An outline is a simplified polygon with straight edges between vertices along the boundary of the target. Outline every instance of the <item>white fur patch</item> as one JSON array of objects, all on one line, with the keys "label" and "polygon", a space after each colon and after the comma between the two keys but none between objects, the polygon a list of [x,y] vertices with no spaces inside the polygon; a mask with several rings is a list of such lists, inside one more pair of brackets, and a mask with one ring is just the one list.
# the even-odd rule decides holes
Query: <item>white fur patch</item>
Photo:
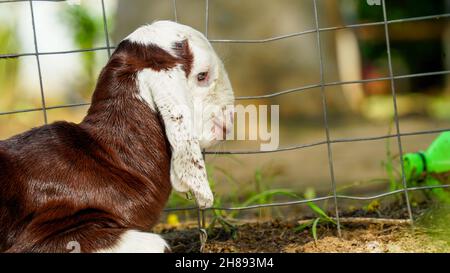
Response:
[{"label": "white fur patch", "polygon": [[147,83],[147,80],[145,80],[141,73],[139,73],[136,82],[137,80],[137,84],[139,91],[139,97],[154,111],[156,111],[156,109],[151,90]]},{"label": "white fur patch", "polygon": [[128,36],[125,39],[135,43],[147,45],[149,44],[153,44],[157,45],[161,48],[170,53],[174,55],[175,53],[173,49],[173,42],[183,40],[188,38],[194,35],[201,35],[195,30],[189,27],[174,22],[168,21],[156,21],[149,25],[145,25],[140,27]]},{"label": "white fur patch", "polygon": [[[170,143],[172,149],[171,170],[171,183],[175,190],[185,192],[190,190],[196,198],[198,205],[203,208],[212,206],[213,202],[213,195],[209,186],[206,170],[197,134],[193,130],[193,104],[186,82],[183,78],[184,73],[179,67],[168,71],[163,71],[157,72],[147,69],[139,72],[138,79],[144,79],[142,86],[146,85],[149,89],[152,95],[153,101],[157,108],[165,124],[166,135]],[[146,90],[141,90],[141,95]]]},{"label": "white fur patch", "polygon": [[98,253],[164,253],[166,249],[169,249],[168,245],[162,237],[156,234],[152,233],[142,232],[133,230],[129,230],[122,234],[117,244],[111,248],[98,251]]}]

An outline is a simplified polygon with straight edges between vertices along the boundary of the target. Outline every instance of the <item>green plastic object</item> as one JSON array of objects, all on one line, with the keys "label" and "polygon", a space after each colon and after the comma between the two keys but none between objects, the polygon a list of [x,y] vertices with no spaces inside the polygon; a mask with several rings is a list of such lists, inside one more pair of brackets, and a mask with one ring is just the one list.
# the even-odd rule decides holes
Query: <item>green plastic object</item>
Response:
[{"label": "green plastic object", "polygon": [[[442,179],[438,179],[439,174],[450,173],[450,131],[440,134],[424,152],[410,153],[403,156],[405,174],[407,181],[411,186],[416,186],[418,182],[427,186],[439,186],[450,181],[442,181]],[[439,200],[447,204],[450,204],[450,193],[443,188],[432,188],[431,193]]]},{"label": "green plastic object", "polygon": [[446,131],[448,132],[441,133],[432,143],[427,150],[423,152],[411,153],[407,154],[403,156],[405,175],[408,180],[420,178],[426,174],[431,173],[443,173],[450,172],[450,131]]}]

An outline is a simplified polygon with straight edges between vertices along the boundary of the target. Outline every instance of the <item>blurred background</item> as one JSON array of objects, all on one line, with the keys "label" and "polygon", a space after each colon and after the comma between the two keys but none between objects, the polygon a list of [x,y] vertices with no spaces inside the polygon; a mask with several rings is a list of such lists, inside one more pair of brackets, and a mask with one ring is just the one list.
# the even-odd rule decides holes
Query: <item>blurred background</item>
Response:
[{"label": "blurred background", "polygon": [[[387,19],[391,21],[389,29],[394,76],[420,74],[416,77],[404,77],[395,80],[401,133],[407,133],[450,128],[450,76],[445,71],[450,71],[450,21],[448,16],[430,18],[426,20],[401,22],[401,19],[450,13],[450,0],[422,1],[387,1]],[[390,84],[384,24],[371,24],[361,27],[320,31],[324,65],[324,79],[326,83],[378,79],[372,82],[328,85],[325,90],[331,139],[375,137],[397,133],[393,118],[394,107]],[[51,108],[47,112],[49,122],[60,120],[80,122],[86,112],[88,105],[60,108],[56,106],[88,103],[100,70],[108,58],[101,0],[82,0],[78,1],[33,1],[36,32],[37,48],[41,53],[60,52],[59,54],[44,54],[39,57],[46,106]],[[290,192],[298,195],[323,196],[331,193],[331,183],[326,144],[307,148],[267,154],[233,155],[207,155],[207,162],[211,181],[217,194],[224,203],[237,201],[252,193],[272,190],[281,194],[272,194],[269,201],[290,199]],[[227,68],[236,96],[261,95],[320,84],[319,55],[315,31],[262,43],[235,43],[215,41],[213,45]],[[38,68],[35,53],[34,39],[29,1],[0,3],[0,56],[19,53],[25,56],[0,59],[0,140],[44,123]],[[209,0],[208,25],[206,29],[205,0],[176,0],[176,14],[178,21],[208,33],[208,38],[214,40],[259,40],[306,31],[315,30],[313,0]],[[400,171],[397,138],[382,138],[377,140],[335,143],[331,145],[338,194],[370,195],[399,188]],[[320,88],[313,87],[267,99],[239,100],[239,104],[280,104],[280,147],[315,143],[326,140]],[[175,20],[173,0],[104,0],[110,42],[113,46],[140,25],[163,19]],[[364,0],[318,0],[319,28],[329,28],[354,24],[383,22],[383,11],[381,5],[369,5]],[[438,134],[423,134],[415,136],[402,136],[403,152],[413,152],[426,148]],[[259,150],[259,141],[235,141],[224,143],[213,150]],[[68,53],[63,51],[100,48],[86,52]],[[174,198],[170,205],[181,205],[182,199]],[[420,75],[424,73],[443,71],[440,75]]]}]

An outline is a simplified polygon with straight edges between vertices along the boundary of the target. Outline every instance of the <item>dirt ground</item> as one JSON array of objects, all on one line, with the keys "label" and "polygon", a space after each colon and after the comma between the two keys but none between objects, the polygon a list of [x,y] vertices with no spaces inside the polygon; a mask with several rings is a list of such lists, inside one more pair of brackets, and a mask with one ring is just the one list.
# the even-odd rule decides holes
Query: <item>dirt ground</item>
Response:
[{"label": "dirt ground", "polygon": [[[401,224],[367,223],[347,223],[342,226],[342,237],[339,238],[335,227],[324,225],[319,226],[317,231],[318,241],[314,240],[310,230],[304,230],[300,232],[294,231],[298,221],[290,221],[274,220],[265,222],[246,223],[237,226],[237,232],[235,236],[225,233],[222,228],[215,228],[210,232],[209,237],[202,251],[207,253],[242,252],[250,253],[255,252],[280,252],[285,253],[320,252],[358,252],[381,253],[416,252],[450,252],[450,241],[433,238],[427,231],[421,228],[412,228],[408,225]],[[157,231],[162,233],[171,246],[173,252],[200,252],[199,230],[193,224],[176,227],[159,226]]]}]

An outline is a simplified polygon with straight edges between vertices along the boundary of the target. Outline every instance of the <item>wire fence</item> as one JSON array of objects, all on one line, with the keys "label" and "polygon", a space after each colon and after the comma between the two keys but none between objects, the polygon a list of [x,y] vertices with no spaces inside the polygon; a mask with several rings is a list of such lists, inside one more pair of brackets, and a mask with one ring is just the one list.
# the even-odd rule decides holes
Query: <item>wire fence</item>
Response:
[{"label": "wire fence", "polygon": [[[331,145],[335,143],[369,141],[393,138],[397,139],[400,159],[403,157],[402,137],[429,134],[434,134],[450,130],[450,128],[409,132],[401,132],[397,101],[397,97],[395,80],[440,75],[450,74],[450,70],[434,71],[422,73],[401,75],[394,75],[392,63],[389,29],[389,25],[408,22],[431,20],[439,20],[450,17],[449,13],[392,20],[388,20],[387,16],[385,0],[380,1],[383,12],[383,21],[321,28],[319,24],[320,14],[316,0],[312,0],[314,8],[314,17],[315,29],[262,39],[249,40],[237,39],[210,39],[210,43],[240,43],[244,44],[255,43],[266,43],[315,33],[318,53],[320,79],[319,83],[279,91],[269,92],[265,95],[236,97],[237,100],[261,99],[271,98],[291,93],[300,92],[316,88],[320,88],[326,140],[312,143],[301,144],[285,147],[270,151],[250,150],[220,151],[204,151],[204,155],[209,154],[252,154],[282,152],[323,145],[327,147],[328,166],[330,175],[330,187],[332,194],[327,196],[310,199],[306,199],[284,202],[261,204],[239,207],[214,207],[206,209],[199,209],[198,207],[170,208],[165,209],[166,212],[188,210],[197,211],[199,229],[203,231],[201,235],[202,244],[206,239],[204,231],[205,226],[205,212],[213,210],[234,211],[257,209],[270,207],[289,206],[328,200],[333,200],[338,234],[341,235],[341,228],[339,202],[342,199],[363,201],[376,199],[399,194],[403,194],[410,224],[414,222],[409,195],[410,192],[436,188],[448,188],[450,185],[425,186],[417,187],[408,187],[402,160],[400,160],[401,169],[402,189],[366,197],[341,195],[337,193],[332,150]],[[378,81],[390,81],[390,87],[392,95],[392,102],[394,111],[395,133],[380,136],[353,138],[331,138],[329,125],[327,99],[325,92],[325,87],[352,84],[362,84]],[[324,76],[323,54],[321,36],[322,32],[368,27],[370,26],[384,26],[385,39],[387,51],[389,77],[376,78],[348,81],[340,81],[326,82]],[[54,109],[85,106],[90,103],[82,103],[59,105],[50,107],[46,105],[46,97],[42,79],[42,71],[40,63],[40,56],[47,55],[68,54],[97,51],[107,51],[109,57],[115,48],[110,44],[106,11],[105,0],[100,0],[101,4],[105,38],[105,46],[92,48],[64,51],[40,52],[38,47],[33,2],[63,2],[67,0],[5,0],[0,3],[29,2],[34,42],[34,52],[20,53],[0,54],[0,61],[4,59],[17,58],[28,56],[35,56],[37,64],[37,73],[39,77],[39,84],[42,107],[0,112],[0,116],[29,112],[41,112],[47,125],[47,111]],[[209,0],[205,0],[205,11],[204,34],[208,38],[209,12]],[[173,12],[173,19],[178,22],[177,0],[172,0]]]}]

